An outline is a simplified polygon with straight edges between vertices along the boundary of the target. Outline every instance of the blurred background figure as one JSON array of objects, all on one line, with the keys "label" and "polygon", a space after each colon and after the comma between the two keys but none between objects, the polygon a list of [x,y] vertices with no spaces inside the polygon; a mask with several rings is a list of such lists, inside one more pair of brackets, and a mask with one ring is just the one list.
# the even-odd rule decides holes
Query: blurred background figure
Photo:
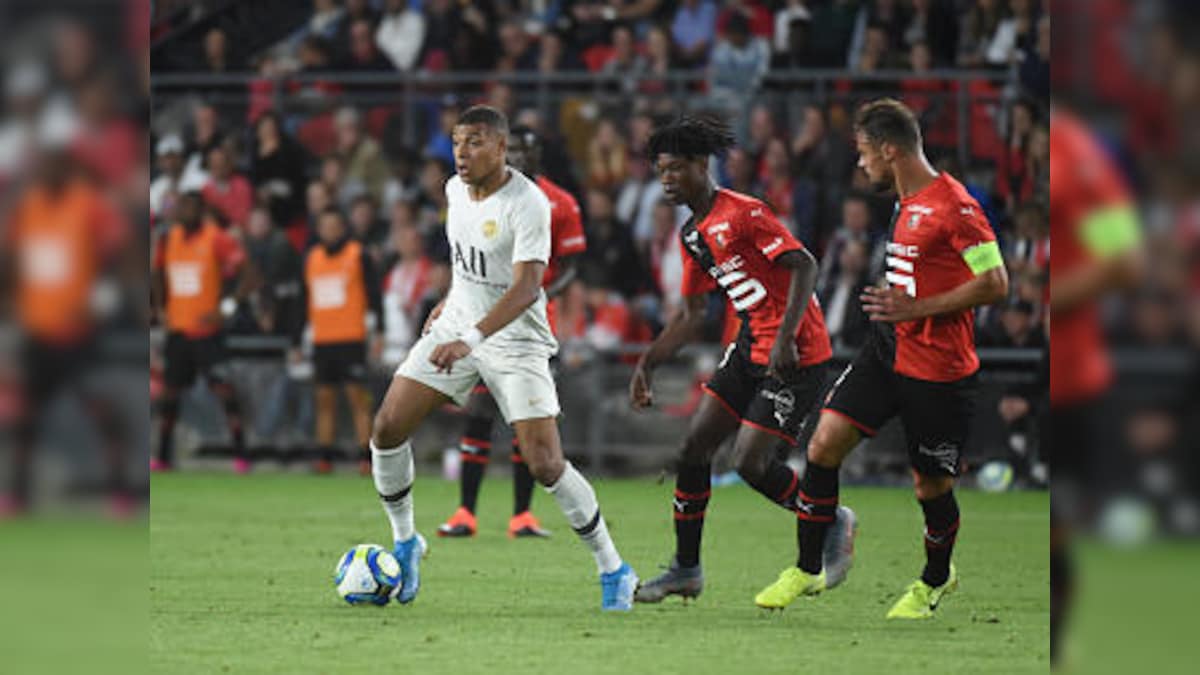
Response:
[{"label": "blurred background figure", "polygon": [[[372,400],[367,384],[368,352],[378,355],[383,339],[385,315],[382,304],[375,264],[362,243],[351,238],[343,213],[333,207],[327,207],[319,216],[317,233],[320,241],[309,252],[305,266],[305,279],[309,327],[312,335],[316,418],[316,441],[320,455],[315,468],[318,473],[331,473],[335,456],[338,389],[342,388],[350,405],[361,475],[371,475],[369,444],[371,429]],[[293,352],[293,361],[300,358],[298,353]]]},{"label": "blurred background figure", "polygon": [[[158,456],[150,463],[153,471],[170,471],[174,465],[174,431],[180,410],[181,396],[201,377],[223,406],[234,454],[234,470],[244,474],[252,468],[246,452],[240,404],[228,370],[224,340],[224,322],[257,284],[257,273],[247,261],[243,246],[206,214],[204,198],[199,191],[186,188],[176,207],[177,222],[158,239],[153,260],[151,285],[156,309],[161,315],[168,332],[166,337],[164,387],[160,400]],[[230,284],[237,284],[229,294]]]}]

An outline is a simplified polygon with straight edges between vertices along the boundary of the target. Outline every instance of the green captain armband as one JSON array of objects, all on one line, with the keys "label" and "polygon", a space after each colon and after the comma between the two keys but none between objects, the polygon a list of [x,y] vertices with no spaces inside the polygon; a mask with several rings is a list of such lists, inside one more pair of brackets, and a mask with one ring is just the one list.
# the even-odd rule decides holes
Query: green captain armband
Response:
[{"label": "green captain armband", "polygon": [[1124,204],[1094,210],[1084,218],[1080,228],[1080,236],[1085,247],[1093,256],[1104,259],[1135,247],[1141,239],[1141,234],[1137,215],[1132,205]]},{"label": "green captain armband", "polygon": [[973,274],[977,276],[989,270],[1003,266],[1003,257],[996,241],[987,241],[967,248],[961,254]]}]

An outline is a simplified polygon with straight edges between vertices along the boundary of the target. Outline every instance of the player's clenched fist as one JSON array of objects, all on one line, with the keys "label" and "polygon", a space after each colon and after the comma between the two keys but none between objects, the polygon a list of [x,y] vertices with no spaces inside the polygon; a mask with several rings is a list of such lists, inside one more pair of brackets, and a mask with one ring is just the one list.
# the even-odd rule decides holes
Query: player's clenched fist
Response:
[{"label": "player's clenched fist", "polygon": [[631,406],[635,409],[643,409],[653,405],[653,400],[649,376],[642,367],[637,367],[633,374],[630,385],[630,398]]},{"label": "player's clenched fist", "polygon": [[439,372],[450,372],[453,363],[465,357],[471,352],[471,348],[462,340],[456,340],[454,341],[440,344],[436,346],[429,357],[429,361],[437,367]]}]

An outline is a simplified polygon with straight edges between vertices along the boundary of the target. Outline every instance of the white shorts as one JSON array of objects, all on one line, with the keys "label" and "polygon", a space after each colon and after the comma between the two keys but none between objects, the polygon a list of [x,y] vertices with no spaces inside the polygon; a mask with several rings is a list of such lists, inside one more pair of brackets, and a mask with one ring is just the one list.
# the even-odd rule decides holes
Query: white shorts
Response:
[{"label": "white shorts", "polygon": [[471,392],[481,378],[488,387],[508,425],[521,420],[556,417],[560,411],[556,388],[552,377],[549,363],[550,355],[547,350],[534,348],[525,354],[513,348],[482,344],[466,357],[454,363],[449,373],[441,372],[428,359],[437,345],[455,340],[456,336],[435,327],[430,333],[420,338],[413,346],[395,374],[417,381],[446,395],[460,406],[465,406]]}]

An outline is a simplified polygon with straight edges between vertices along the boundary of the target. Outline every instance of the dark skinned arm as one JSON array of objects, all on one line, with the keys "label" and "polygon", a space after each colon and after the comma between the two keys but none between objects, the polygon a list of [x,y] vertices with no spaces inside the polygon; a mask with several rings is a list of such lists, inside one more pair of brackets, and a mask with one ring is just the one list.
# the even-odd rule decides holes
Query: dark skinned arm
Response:
[{"label": "dark skinned arm", "polygon": [[778,378],[786,371],[795,370],[799,357],[795,342],[795,337],[799,323],[811,301],[814,292],[819,269],[816,259],[807,250],[799,249],[783,253],[774,262],[791,270],[791,281],[789,285],[787,304],[770,356],[768,367],[768,375]]},{"label": "dark skinned arm", "polygon": [[557,275],[545,289],[547,296],[550,298],[556,297],[561,294],[578,275],[578,262],[579,256],[574,255],[559,258],[559,271]]},{"label": "dark skinned arm", "polygon": [[651,376],[655,367],[673,357],[682,346],[695,339],[699,334],[703,323],[707,296],[703,294],[685,296],[683,303],[648,349],[640,358],[635,368],[630,385],[630,404],[636,409],[642,409],[652,405]]}]

